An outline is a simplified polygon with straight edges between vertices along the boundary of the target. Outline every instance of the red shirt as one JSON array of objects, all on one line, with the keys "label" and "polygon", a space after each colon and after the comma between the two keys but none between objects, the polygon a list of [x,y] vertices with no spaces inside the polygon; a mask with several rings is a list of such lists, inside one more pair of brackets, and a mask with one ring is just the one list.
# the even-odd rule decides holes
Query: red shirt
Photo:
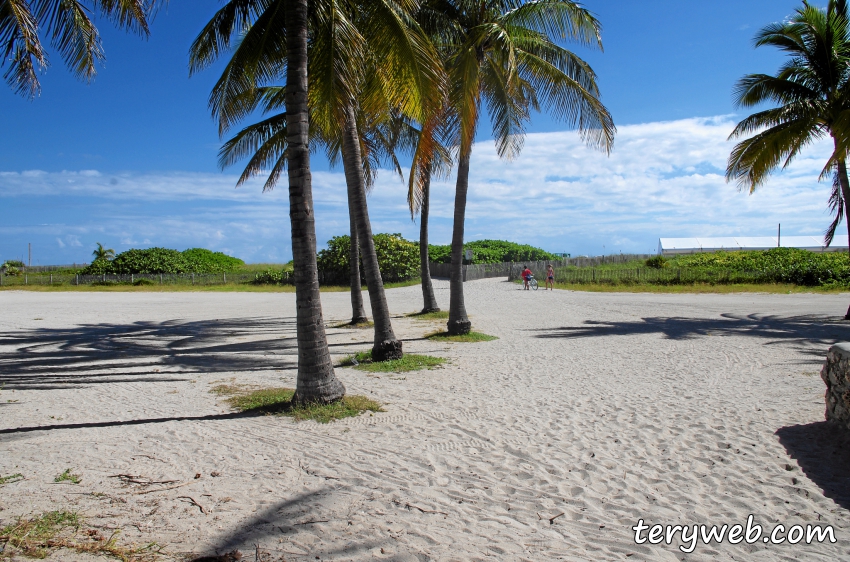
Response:
[{"label": "red shirt", "polygon": [[523,279],[527,279],[532,275],[532,271],[530,269],[526,268],[522,273],[522,275]]}]

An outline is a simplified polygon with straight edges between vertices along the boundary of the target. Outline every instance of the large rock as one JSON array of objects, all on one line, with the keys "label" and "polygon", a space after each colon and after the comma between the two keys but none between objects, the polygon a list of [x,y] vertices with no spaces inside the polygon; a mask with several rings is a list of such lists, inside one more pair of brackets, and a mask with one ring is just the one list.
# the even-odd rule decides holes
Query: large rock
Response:
[{"label": "large rock", "polygon": [[828,422],[836,423],[850,430],[850,343],[843,342],[831,346],[827,354],[827,358],[821,371],[821,376],[827,387],[825,395],[826,408],[825,417]]}]

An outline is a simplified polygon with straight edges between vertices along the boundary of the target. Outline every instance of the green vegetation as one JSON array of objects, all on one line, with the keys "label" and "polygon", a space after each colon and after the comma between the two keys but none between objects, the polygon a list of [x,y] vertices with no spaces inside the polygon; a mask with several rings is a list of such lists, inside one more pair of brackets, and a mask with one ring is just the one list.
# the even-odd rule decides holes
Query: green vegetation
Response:
[{"label": "green vegetation", "polygon": [[638,261],[587,268],[564,267],[556,269],[556,282],[559,286],[604,284],[617,286],[650,285],[685,285],[706,284],[710,285],[773,284],[809,287],[836,288],[850,288],[850,259],[845,252],[816,253],[804,250],[789,248],[776,248],[764,251],[741,251],[686,254],[667,257],[658,256],[644,262]]},{"label": "green vegetation", "polygon": [[291,283],[293,268],[291,262],[290,263],[279,269],[269,267],[263,271],[256,273],[254,279],[250,282],[255,285],[281,285]]},{"label": "green vegetation", "polygon": [[11,475],[3,477],[4,476],[0,476],[0,486],[5,484],[10,483],[16,482],[23,479],[23,475],[20,473],[16,473]]},{"label": "green vegetation", "polygon": [[57,483],[68,481],[74,484],[80,484],[81,480],[80,476],[72,473],[71,468],[67,468],[65,471],[56,477],[55,476],[54,482]]},{"label": "green vegetation", "polygon": [[[382,280],[386,283],[398,282],[412,279],[418,276],[420,263],[418,246],[413,242],[407,241],[399,234],[383,234],[375,234],[373,238]],[[350,243],[350,235],[336,236],[327,242],[327,249],[318,252],[317,264],[320,271],[325,278],[325,282],[348,284],[350,273],[349,257]],[[364,271],[361,264],[361,272]]]},{"label": "green vegetation", "polygon": [[661,255],[657,255],[646,260],[645,263],[646,267],[657,269],[661,269],[669,266],[668,259]]},{"label": "green vegetation", "polygon": [[[68,528],[78,529],[80,525],[80,519],[76,513],[64,511],[54,511],[29,519],[20,519],[15,523],[0,529],[0,541],[20,551],[26,556],[36,558],[45,558],[50,552],[50,547],[57,536],[64,530]],[[11,558],[13,553],[4,550],[2,554]]]},{"label": "green vegetation", "polygon": [[358,415],[363,412],[380,412],[384,411],[379,403],[363,396],[346,396],[339,401],[328,404],[315,404],[293,407],[290,402],[294,394],[294,389],[282,388],[249,389],[238,385],[220,385],[212,388],[210,392],[221,395],[231,395],[225,401],[235,410],[242,412],[249,412],[273,414],[292,417],[298,421],[309,420],[325,423],[335,420]]},{"label": "green vegetation", "polygon": [[151,248],[147,249],[133,249],[120,253],[111,260],[104,258],[97,259],[90,265],[79,272],[84,275],[121,274],[170,274],[191,273],[216,274],[236,271],[245,265],[243,261],[220,252],[214,252],[206,249],[196,248],[189,249],[182,252],[175,250],[163,248]]},{"label": "green vegetation", "polygon": [[27,557],[42,559],[47,557],[55,550],[66,548],[82,553],[110,556],[125,562],[143,562],[156,560],[160,548],[155,542],[141,547],[123,547],[118,545],[117,540],[120,531],[115,530],[109,538],[104,537],[97,529],[88,529],[83,534],[88,540],[74,540],[79,534],[84,520],[76,513],[65,511],[53,511],[31,518],[20,518],[14,523],[0,529],[0,543],[3,547],[0,551],[0,558],[15,559],[15,554],[19,553]]},{"label": "green vegetation", "polygon": [[482,342],[497,340],[497,337],[477,332],[470,332],[466,334],[452,335],[447,332],[437,332],[432,334],[427,335],[426,338],[431,340],[438,341],[461,342],[467,343]]},{"label": "green vegetation", "polygon": [[449,311],[439,310],[441,311],[422,313],[424,312],[418,312],[409,314],[406,316],[419,320],[443,320],[448,319],[449,315]]},{"label": "green vegetation", "polygon": [[[464,264],[476,264],[533,261],[556,260],[558,257],[539,248],[501,240],[482,240],[464,243],[464,249],[471,249],[474,253],[474,259],[470,261],[464,260]],[[451,245],[429,245],[429,257],[432,262],[441,263],[451,263]]]},{"label": "green vegetation", "polygon": [[371,351],[366,351],[349,356],[342,361],[339,366],[344,367],[350,367],[369,372],[405,372],[426,369],[431,369],[445,363],[446,359],[432,356],[412,354],[405,354],[401,359],[377,362],[373,362],[371,355]]}]

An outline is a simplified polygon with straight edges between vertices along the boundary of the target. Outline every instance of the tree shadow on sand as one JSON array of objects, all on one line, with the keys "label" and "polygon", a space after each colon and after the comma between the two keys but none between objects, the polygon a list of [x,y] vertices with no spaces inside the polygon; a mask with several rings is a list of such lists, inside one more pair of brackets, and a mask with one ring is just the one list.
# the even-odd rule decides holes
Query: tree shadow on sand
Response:
[{"label": "tree shadow on sand", "polygon": [[536,330],[538,338],[557,338],[572,339],[611,336],[627,336],[641,334],[661,334],[667,339],[684,340],[707,336],[734,336],[763,339],[766,345],[787,342],[798,345],[804,354],[825,354],[825,348],[839,341],[850,340],[850,323],[836,317],[811,315],[787,317],[755,314],[743,315],[725,313],[716,318],[650,317],[632,321],[610,322],[585,321],[582,325]]},{"label": "tree shadow on sand", "polygon": [[194,373],[239,372],[295,368],[297,364],[297,348],[294,318],[242,318],[206,321],[137,322],[130,324],[88,324],[65,329],[46,328],[9,332],[0,337],[0,386],[6,390],[71,388],[75,386],[123,382],[170,382],[186,380]]},{"label": "tree shadow on sand", "polygon": [[342,555],[359,558],[380,545],[377,541],[363,541],[352,535],[345,545],[333,549],[317,548],[309,552],[293,552],[292,548],[304,550],[293,545],[286,539],[304,530],[319,527],[319,534],[329,533],[335,536],[343,535],[348,528],[349,521],[345,513],[339,514],[334,506],[344,502],[349,493],[343,487],[326,487],[319,490],[299,494],[289,499],[277,502],[258,512],[251,518],[241,522],[237,527],[223,534],[207,552],[200,556],[192,553],[186,557],[192,562],[222,562],[226,560],[239,560],[232,554],[239,549],[243,560],[247,560],[246,552],[256,552],[258,560],[288,560],[293,555],[305,558],[331,558]]},{"label": "tree shadow on sand", "polygon": [[824,495],[846,509],[850,509],[850,471],[850,431],[835,424],[824,422],[782,427],[776,433],[780,442],[791,457],[796,461],[804,474],[823,490]]}]

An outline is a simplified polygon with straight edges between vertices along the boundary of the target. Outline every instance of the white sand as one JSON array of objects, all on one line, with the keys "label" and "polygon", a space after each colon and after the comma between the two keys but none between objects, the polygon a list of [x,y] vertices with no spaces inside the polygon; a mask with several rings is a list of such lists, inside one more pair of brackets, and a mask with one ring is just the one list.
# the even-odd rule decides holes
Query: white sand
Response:
[{"label": "white sand", "polygon": [[[848,295],[666,295],[524,291],[499,279],[467,283],[466,301],[475,329],[500,337],[497,341],[472,344],[434,343],[420,338],[442,324],[396,317],[393,324],[407,351],[447,357],[450,364],[437,370],[377,376],[338,367],[337,373],[351,394],[366,394],[385,404],[386,411],[324,425],[271,416],[234,417],[209,389],[218,381],[294,387],[294,295],[237,293],[68,293],[0,292],[0,383],[0,475],[21,472],[27,479],[0,487],[0,528],[21,516],[59,509],[77,510],[87,518],[87,528],[120,529],[123,544],[157,541],[174,560],[237,550],[253,561],[256,544],[272,560],[680,560],[850,560],[850,441],[823,424],[823,384],[817,373],[830,342],[850,339],[850,324],[836,320],[850,302]],[[640,517],[650,524],[744,524],[749,513],[762,525],[833,524],[838,542],[806,545],[699,545],[692,555],[681,554],[676,545],[634,545],[632,528]],[[371,330],[329,329],[329,340],[336,357],[371,347]],[[399,316],[422,307],[419,286],[388,291],[391,311]],[[325,318],[329,323],[351,317],[347,293],[323,294]],[[156,488],[120,482],[117,473],[189,485],[147,494],[135,493]],[[53,478],[69,466],[83,478],[81,484],[54,484]],[[436,281],[440,305],[448,308],[448,283]],[[54,554],[50,560],[89,560],[67,551]]]}]

